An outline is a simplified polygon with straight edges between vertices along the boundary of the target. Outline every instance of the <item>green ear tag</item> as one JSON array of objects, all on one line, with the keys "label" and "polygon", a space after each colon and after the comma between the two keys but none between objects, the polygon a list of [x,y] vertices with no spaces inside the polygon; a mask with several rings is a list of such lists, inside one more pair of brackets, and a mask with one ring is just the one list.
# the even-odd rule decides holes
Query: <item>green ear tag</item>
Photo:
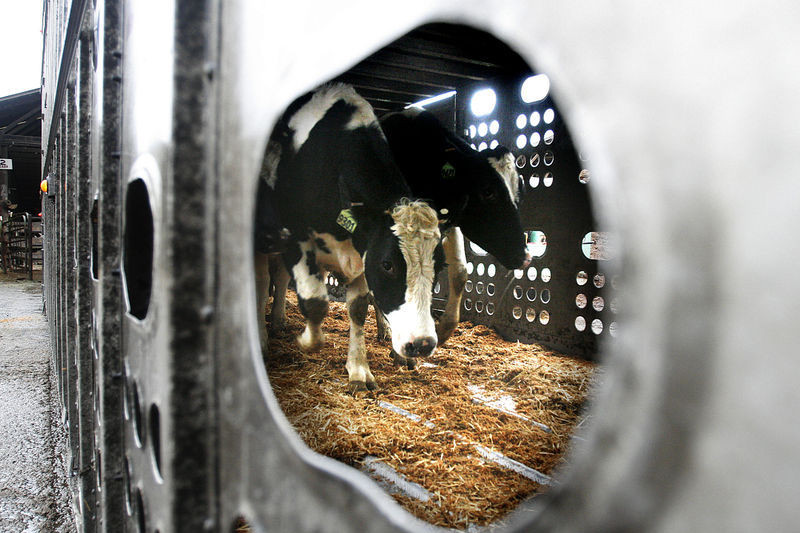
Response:
[{"label": "green ear tag", "polygon": [[447,162],[441,167],[441,174],[442,178],[448,179],[450,178],[454,178],[456,174],[456,170],[454,166]]},{"label": "green ear tag", "polygon": [[337,218],[337,224],[344,228],[344,229],[350,233],[354,233],[357,226],[357,222],[350,209],[343,209],[339,214]]}]

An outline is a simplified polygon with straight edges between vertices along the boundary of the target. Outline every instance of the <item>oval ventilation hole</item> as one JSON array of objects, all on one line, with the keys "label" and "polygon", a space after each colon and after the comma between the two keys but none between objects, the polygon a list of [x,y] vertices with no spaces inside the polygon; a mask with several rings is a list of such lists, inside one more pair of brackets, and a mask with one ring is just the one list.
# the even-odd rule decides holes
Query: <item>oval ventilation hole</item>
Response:
[{"label": "oval ventilation hole", "polygon": [[145,318],[151,300],[154,235],[153,217],[147,187],[143,179],[135,179],[129,183],[126,194],[125,213],[123,260],[123,280],[130,314],[141,320]]}]

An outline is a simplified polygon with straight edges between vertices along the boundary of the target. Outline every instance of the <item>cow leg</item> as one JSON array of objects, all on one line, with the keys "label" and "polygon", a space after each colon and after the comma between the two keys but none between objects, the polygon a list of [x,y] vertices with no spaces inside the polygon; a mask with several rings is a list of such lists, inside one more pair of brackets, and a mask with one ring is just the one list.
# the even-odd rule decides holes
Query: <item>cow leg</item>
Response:
[{"label": "cow leg", "polygon": [[259,336],[260,346],[263,354],[266,354],[268,349],[268,335],[265,320],[269,286],[270,282],[269,261],[269,255],[256,252],[254,252],[254,265],[255,283],[257,307],[257,321],[259,329]]},{"label": "cow leg", "polygon": [[374,299],[374,295],[370,292],[369,300],[369,304],[372,305],[375,312],[377,331],[377,340],[380,342],[385,342],[391,340],[391,329],[385,316],[378,308]]},{"label": "cow leg", "polygon": [[352,393],[359,390],[373,390],[377,387],[376,382],[368,366],[367,355],[364,333],[364,328],[369,302],[369,293],[363,272],[348,285],[346,294],[347,308],[350,320],[350,331],[349,346],[346,367],[348,372],[349,390]]},{"label": "cow leg", "polygon": [[282,260],[278,256],[273,256],[277,259],[272,279],[274,286],[273,301],[270,316],[270,331],[275,332],[282,331],[286,325],[286,295],[290,278],[289,272],[286,269]]},{"label": "cow leg", "polygon": [[291,270],[297,286],[298,305],[307,322],[304,332],[296,338],[299,346],[305,352],[315,351],[321,348],[325,341],[325,336],[321,329],[321,323],[327,314],[329,305],[328,296],[323,274],[316,262],[316,255],[311,241],[304,241],[297,243],[295,250],[288,250],[284,255],[287,266],[291,265]]},{"label": "cow leg", "polygon": [[446,232],[442,243],[448,267],[449,294],[445,310],[437,325],[438,344],[442,345],[452,334],[459,323],[460,315],[460,308],[465,284],[467,280],[466,259],[463,236],[459,227],[452,227]]}]

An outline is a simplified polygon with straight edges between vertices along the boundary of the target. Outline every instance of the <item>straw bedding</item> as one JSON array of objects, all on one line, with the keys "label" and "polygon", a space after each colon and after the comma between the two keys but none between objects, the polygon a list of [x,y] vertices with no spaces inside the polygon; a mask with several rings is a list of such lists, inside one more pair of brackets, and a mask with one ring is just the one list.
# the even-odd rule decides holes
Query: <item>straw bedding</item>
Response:
[{"label": "straw bedding", "polygon": [[349,322],[344,304],[333,302],[324,324],[328,342],[320,352],[305,354],[298,349],[293,338],[303,330],[303,320],[296,307],[294,293],[288,295],[286,332],[271,335],[266,363],[270,382],[286,416],[308,446],[320,453],[365,470],[364,462],[376,458],[428,492],[424,501],[392,490],[392,496],[411,513],[438,526],[461,528],[495,522],[526,498],[548,488],[483,457],[478,450],[492,450],[549,476],[563,463],[573,429],[581,420],[583,406],[595,377],[592,363],[567,357],[540,346],[507,342],[487,327],[463,322],[448,342],[423,362],[436,366],[419,365],[413,370],[397,367],[391,359],[389,345],[376,342],[374,318],[371,310],[365,327],[370,366],[379,386],[377,391],[349,394],[345,367]]}]

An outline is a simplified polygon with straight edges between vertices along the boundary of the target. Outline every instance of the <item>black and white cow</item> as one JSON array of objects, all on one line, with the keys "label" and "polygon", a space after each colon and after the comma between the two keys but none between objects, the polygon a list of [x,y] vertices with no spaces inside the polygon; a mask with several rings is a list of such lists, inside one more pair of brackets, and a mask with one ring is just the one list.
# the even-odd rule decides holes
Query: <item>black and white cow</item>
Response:
[{"label": "black and white cow", "polygon": [[[523,268],[530,262],[531,256],[527,249],[519,215],[519,204],[524,185],[517,173],[512,152],[502,147],[478,152],[442,125],[432,113],[416,108],[409,109],[382,117],[381,126],[397,163],[414,195],[429,200],[432,206],[438,211],[444,238],[443,242],[448,268],[449,294],[447,305],[437,327],[439,344],[448,339],[459,322],[459,314],[463,291],[467,277],[463,235],[492,255],[507,269]],[[382,329],[379,320],[379,337]]]},{"label": "black and white cow", "polygon": [[[347,283],[347,307],[350,320],[350,339],[346,366],[351,390],[374,389],[376,384],[367,362],[363,328],[371,289],[379,311],[385,314],[391,328],[393,350],[406,357],[426,356],[433,352],[438,341],[430,309],[433,283],[437,264],[442,262],[439,222],[435,211],[423,201],[411,200],[412,194],[394,160],[371,106],[348,85],[335,84],[326,86],[293,102],[275,126],[267,146],[260,178],[269,198],[263,200],[265,209],[272,209],[289,234],[283,254],[284,264],[295,280],[299,306],[306,320],[305,330],[297,339],[301,349],[308,351],[318,349],[325,341],[320,325],[328,310],[328,297],[325,282],[328,270]],[[263,282],[268,255],[256,253],[256,274],[262,278],[257,282],[262,348],[266,340],[262,299],[266,300],[267,283]],[[256,214],[256,238],[271,231],[259,231],[260,217]],[[256,242],[256,252],[268,252],[270,247]]]}]

